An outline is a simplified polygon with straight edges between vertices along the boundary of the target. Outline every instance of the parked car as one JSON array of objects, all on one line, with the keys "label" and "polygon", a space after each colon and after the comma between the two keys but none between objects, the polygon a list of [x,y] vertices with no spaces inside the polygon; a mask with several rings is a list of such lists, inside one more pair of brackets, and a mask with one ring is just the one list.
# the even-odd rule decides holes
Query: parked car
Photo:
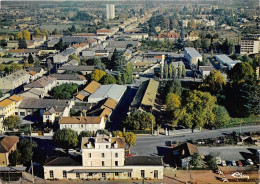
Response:
[{"label": "parked car", "polygon": [[247,159],[246,161],[248,164],[249,165],[254,165],[253,161],[251,159]]},{"label": "parked car", "polygon": [[232,166],[237,166],[236,162],[233,160],[232,161]]},{"label": "parked car", "polygon": [[216,157],[216,164],[218,164],[218,165],[222,163],[221,160],[221,158],[220,157]]},{"label": "parked car", "polygon": [[238,166],[241,167],[244,165],[242,163],[239,159],[238,164]]},{"label": "parked car", "polygon": [[232,162],[228,160],[226,162],[227,167],[228,166],[232,166]]},{"label": "parked car", "polygon": [[224,160],[222,160],[222,166],[225,166],[223,167],[227,166],[226,163],[226,161]]}]

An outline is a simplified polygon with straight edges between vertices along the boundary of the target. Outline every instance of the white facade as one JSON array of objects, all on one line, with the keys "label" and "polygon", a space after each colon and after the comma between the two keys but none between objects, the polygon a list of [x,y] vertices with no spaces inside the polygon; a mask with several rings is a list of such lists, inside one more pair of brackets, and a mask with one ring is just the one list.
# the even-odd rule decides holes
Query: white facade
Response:
[{"label": "white facade", "polygon": [[115,17],[115,5],[111,4],[107,4],[106,7],[106,11],[107,19],[114,19]]},{"label": "white facade", "polygon": [[[79,134],[81,133],[79,132],[86,131],[92,131],[96,132],[96,131],[101,129],[105,129],[105,122],[104,117],[100,117],[100,122],[94,123],[88,123],[84,121],[76,123],[75,124],[73,120],[71,120],[71,123],[65,123],[61,122],[64,120],[61,120],[66,118],[66,117],[63,117],[62,117],[60,121],[59,123],[60,129],[67,128],[69,128],[75,131]],[[67,117],[68,119],[69,118],[71,117]]]},{"label": "white facade", "polygon": [[242,39],[241,42],[241,46],[240,53],[241,55],[248,54],[255,54],[259,53],[260,49],[260,37],[257,39]]},{"label": "white facade", "polygon": [[202,61],[202,57],[199,53],[198,51],[197,51],[193,48],[185,48],[184,51],[184,57],[188,60],[191,67],[192,68],[196,67],[199,61]]}]

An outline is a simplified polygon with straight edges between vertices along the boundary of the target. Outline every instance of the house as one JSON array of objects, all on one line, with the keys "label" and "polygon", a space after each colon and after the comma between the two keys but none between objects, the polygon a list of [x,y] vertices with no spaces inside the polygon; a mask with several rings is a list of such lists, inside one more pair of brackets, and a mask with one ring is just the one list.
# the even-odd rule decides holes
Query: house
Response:
[{"label": "house", "polygon": [[11,49],[9,50],[5,50],[7,51],[4,53],[9,54],[12,56],[19,57],[27,57],[31,54],[32,56],[36,56],[39,55],[40,49]]},{"label": "house", "polygon": [[68,48],[60,53],[53,56],[53,63],[57,64],[61,64],[67,62],[69,58],[69,56],[76,53],[76,49],[69,47],[71,48]]},{"label": "house", "polygon": [[61,85],[66,83],[70,84],[74,84],[73,83],[78,85],[81,86],[85,85],[87,81],[86,77],[82,75],[74,74],[63,74],[57,73],[59,74],[50,74],[49,77],[57,79],[56,80],[57,87],[59,85]]},{"label": "house", "polygon": [[58,67],[57,73],[64,73],[66,71],[73,71],[79,73],[83,74],[81,75],[86,75],[91,73],[95,70],[95,66],[93,65],[94,66],[90,65],[82,65],[74,66],[68,65],[65,65],[61,66],[59,69]]},{"label": "house", "polygon": [[9,116],[13,115],[17,115],[17,108],[21,102],[22,101],[22,97],[17,95],[12,95],[11,97],[7,98],[0,102],[0,115],[4,115],[4,119]]},{"label": "house", "polygon": [[186,142],[186,143],[181,144],[173,148],[172,149],[173,154],[173,158],[175,162],[176,166],[181,167],[182,167],[184,163],[185,164],[184,162],[183,164],[183,159],[186,159],[197,153],[199,153],[198,148],[194,145],[190,143]]},{"label": "house", "polygon": [[156,81],[152,79],[149,80],[145,81],[140,85],[140,86],[132,102],[130,107],[130,111],[131,111],[136,108],[137,109],[141,111],[150,112],[151,112],[152,108],[153,108],[156,97],[159,85],[159,82]]},{"label": "house", "polygon": [[75,131],[76,131],[79,135],[81,131],[86,131],[86,130],[95,132],[100,129],[105,129],[105,122],[104,117],[95,116],[91,117],[92,116],[80,117],[76,117],[72,116],[74,117],[61,117],[59,121],[59,123],[60,129],[67,128],[69,128]]},{"label": "house", "polygon": [[202,57],[199,53],[199,52],[195,50],[196,49],[190,47],[186,47],[184,50],[184,55],[185,59],[187,59],[191,68],[193,68],[193,69],[197,67],[199,61],[202,61]]},{"label": "house", "polygon": [[112,30],[108,29],[98,29],[97,32],[97,34],[103,34],[108,36],[112,36],[114,33]]},{"label": "house", "polygon": [[17,144],[19,140],[19,137],[16,137],[6,136],[1,140],[0,145],[0,166],[8,166],[9,164],[9,155],[11,152],[16,150],[17,148]]},{"label": "house", "polygon": [[56,79],[49,76],[45,76],[24,86],[24,91],[26,91],[33,88],[36,89],[43,91],[47,94],[52,88],[56,87],[56,83],[57,81]]},{"label": "house", "polygon": [[46,124],[53,124],[56,120],[57,122],[60,117],[67,117],[71,114],[70,113],[69,107],[63,106],[53,106],[55,107],[50,107],[48,110],[43,113],[43,123]]},{"label": "house", "polygon": [[8,90],[6,89],[13,91],[19,91],[19,89],[18,88],[25,84],[29,83],[30,79],[30,77],[29,73],[24,70],[19,70],[6,76],[2,78],[0,78],[0,90]]},{"label": "house", "polygon": [[0,102],[0,113],[1,115],[5,115],[5,117],[12,116],[10,115],[15,115],[15,101],[13,101],[9,99],[4,99],[4,100]]},{"label": "house", "polygon": [[44,69],[43,68],[38,66],[35,66],[30,68],[29,67],[28,72],[30,76],[30,81],[33,81],[41,77],[46,73]]},{"label": "house", "polygon": [[18,49],[19,45],[19,41],[14,40],[10,40],[7,42],[7,46],[5,46],[9,49]]},{"label": "house", "polygon": [[[63,114],[69,114],[70,109],[71,109],[74,104],[74,102],[73,101],[65,100],[47,99],[26,98],[24,98],[20,104],[19,105],[17,110],[19,116],[24,117],[29,115],[32,116],[43,117],[43,113],[47,111],[52,107],[58,108],[59,107],[66,107],[68,108],[63,108],[64,110]],[[45,118],[48,119],[48,117]]]},{"label": "house", "polygon": [[127,88],[127,87],[123,85],[111,84],[109,85],[102,85],[92,94],[88,97],[88,102],[93,103],[99,102],[100,101],[109,97],[119,102]]},{"label": "house", "polygon": [[82,43],[78,44],[75,44],[71,46],[76,50],[75,53],[77,55],[78,55],[85,49],[89,48],[89,43]]},{"label": "house", "polygon": [[48,96],[47,95],[44,91],[34,88],[32,88],[28,90],[23,92],[24,93],[19,94],[23,97],[28,98],[38,98],[36,99],[43,98],[44,96]]},{"label": "house", "polygon": [[199,66],[199,70],[203,78],[204,77],[209,75],[211,71],[215,70],[213,66]]},{"label": "house", "polygon": [[96,137],[83,137],[81,143],[82,163],[77,162],[72,159],[67,157],[63,157],[48,159],[47,160],[43,167],[44,169],[44,179],[59,179],[57,180],[66,179],[91,179],[95,180],[106,179],[112,180],[117,179],[163,179],[163,163],[161,157],[145,156],[141,156],[125,157],[125,139],[121,137],[112,137],[111,135],[97,134]]}]

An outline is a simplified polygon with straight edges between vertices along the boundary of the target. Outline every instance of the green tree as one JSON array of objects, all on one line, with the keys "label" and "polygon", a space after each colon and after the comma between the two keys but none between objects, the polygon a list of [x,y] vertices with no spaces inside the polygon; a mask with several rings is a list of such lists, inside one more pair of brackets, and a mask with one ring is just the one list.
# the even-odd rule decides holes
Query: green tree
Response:
[{"label": "green tree", "polygon": [[119,85],[123,84],[122,83],[122,79],[121,74],[122,73],[118,72],[117,79]]},{"label": "green tree", "polygon": [[127,77],[125,72],[124,71],[122,78],[123,84],[126,84],[127,82]]},{"label": "green tree", "polygon": [[0,89],[0,98],[3,97],[3,93]]},{"label": "green tree", "polygon": [[84,137],[92,137],[93,136],[93,132],[89,131],[81,131],[79,135],[78,134],[78,138],[79,146],[81,144],[83,136]]},{"label": "green tree", "polygon": [[77,134],[74,130],[70,129],[62,129],[57,131],[56,131],[53,136],[53,140],[54,142],[58,147],[66,149],[68,151],[69,148],[72,148],[78,145],[78,138]]},{"label": "green tree", "polygon": [[130,63],[127,63],[125,73],[126,73],[127,83],[132,83],[133,69],[132,63],[128,62]]},{"label": "green tree", "polygon": [[136,135],[132,132],[128,132],[124,134],[124,136],[127,146],[128,144],[129,150],[129,154],[131,149],[131,148],[136,145]]},{"label": "green tree", "polygon": [[241,63],[237,63],[230,71],[228,75],[229,78],[231,83],[237,84],[241,83],[245,81],[246,77],[250,77],[254,76],[254,71],[252,67],[251,67],[249,63],[243,62]]},{"label": "green tree", "polygon": [[126,119],[123,123],[124,127],[129,130],[144,130],[151,129],[153,124],[154,127],[155,125],[155,117],[150,113],[140,112],[136,110],[134,110]]},{"label": "green tree", "polygon": [[172,78],[173,76],[172,63],[170,63],[169,66],[169,78]]},{"label": "green tree", "polygon": [[199,86],[199,88],[205,89],[213,93],[216,93],[223,88],[226,84],[224,76],[222,75],[220,71],[216,70],[212,70],[214,71],[211,71],[209,75],[205,77],[205,78],[202,85]]},{"label": "green tree", "polygon": [[182,75],[182,67],[180,66],[180,62],[178,62],[178,78],[180,79]]},{"label": "green tree", "polygon": [[18,165],[17,164],[17,162],[18,164],[21,158],[21,155],[19,151],[17,150],[14,151],[11,151],[10,155],[9,153],[9,165],[14,166]]},{"label": "green tree", "polygon": [[125,57],[124,59],[123,53],[117,51],[117,49],[115,49],[111,58],[111,68],[115,70],[116,69],[120,69],[126,62]]},{"label": "green tree", "polygon": [[169,93],[167,96],[166,101],[166,110],[169,111],[173,111],[179,108],[180,108],[181,104],[179,96],[173,93]]},{"label": "green tree", "polygon": [[71,54],[69,57],[69,62],[71,60],[75,60],[79,62],[80,62],[80,60],[77,56],[76,54]]},{"label": "green tree", "polygon": [[19,116],[11,115],[12,116],[8,116],[7,119],[6,117],[3,123],[3,125],[9,129],[12,128],[18,127],[20,125],[21,121]]},{"label": "green tree", "polygon": [[202,168],[203,166],[203,161],[200,155],[201,154],[195,153],[196,154],[192,155],[192,160],[191,158],[190,164],[196,168]]},{"label": "green tree", "polygon": [[177,70],[175,66],[173,66],[173,77],[176,78],[177,78]]},{"label": "green tree", "polygon": [[172,93],[176,94],[180,97],[182,93],[182,89],[181,82],[177,79],[175,79],[172,81],[167,82],[165,89],[166,92],[166,97],[167,95],[167,94]]},{"label": "green tree", "polygon": [[5,74],[9,74],[10,72],[10,67],[8,66],[6,66],[4,70],[5,72]]},{"label": "green tree", "polygon": [[27,44],[25,39],[20,39],[18,43],[18,48],[21,49],[27,49]]},{"label": "green tree", "polygon": [[164,74],[166,79],[168,79],[168,73],[169,69],[168,71],[168,65],[167,61],[165,61],[164,66]]},{"label": "green tree", "polygon": [[106,135],[110,133],[105,129],[99,129],[99,131],[98,129],[96,133],[102,134],[106,134]]},{"label": "green tree", "polygon": [[211,155],[207,155],[205,158],[206,161],[209,168],[214,171],[218,169],[218,167],[216,163],[216,158],[215,157]]},{"label": "green tree", "polygon": [[106,75],[102,77],[102,78],[99,82],[104,85],[111,84],[116,84],[117,82],[116,78],[113,76],[109,74],[106,74]]},{"label": "green tree", "polygon": [[123,137],[123,133],[121,131],[117,130],[118,131],[113,131],[112,134],[113,137]]},{"label": "green tree", "polygon": [[28,57],[28,62],[29,64],[33,64],[34,63],[34,59],[31,53],[30,53]]},{"label": "green tree", "polygon": [[24,30],[23,33],[23,39],[28,40],[30,40],[30,32],[28,30]]},{"label": "green tree", "polygon": [[202,38],[201,45],[201,46],[203,49],[210,50],[211,43],[211,39],[205,38],[203,40]]},{"label": "green tree", "polygon": [[24,63],[24,67],[27,68],[31,67],[30,66],[28,62],[29,61],[25,61]]},{"label": "green tree", "polygon": [[37,147],[37,143],[35,141],[31,141],[27,139],[25,139],[21,140],[18,144],[18,149],[21,155],[20,160],[21,163],[25,165],[29,165],[29,164],[33,157],[33,153],[36,147]]},{"label": "green tree", "polygon": [[5,67],[5,65],[4,64],[0,64],[0,71],[4,71]]},{"label": "green tree", "polygon": [[188,92],[188,93],[186,97],[183,101],[183,108],[186,112],[182,118],[181,123],[188,127],[193,129],[197,127],[201,128],[205,125],[209,124],[213,122],[216,115],[212,112],[216,102],[216,97],[209,95],[211,94],[207,92],[203,92],[195,90]]},{"label": "green tree", "polygon": [[91,74],[91,80],[96,80],[94,81],[99,82],[106,74],[103,70],[95,69]]},{"label": "green tree", "polygon": [[230,118],[229,114],[225,108],[225,107],[219,105],[215,105],[213,109],[213,113],[215,114],[214,124],[211,125],[211,127],[219,128],[224,126],[228,124],[230,122]]},{"label": "green tree", "polygon": [[243,82],[236,84],[234,84],[228,88],[226,94],[226,98],[228,102],[227,104],[227,108],[231,115],[231,116],[240,117],[247,117],[252,114],[258,114],[259,112],[260,91],[260,87],[257,83],[256,79],[252,77],[249,76],[245,78]]},{"label": "green tree", "polygon": [[184,65],[183,65],[181,70],[182,72],[182,78],[185,78],[186,76],[186,70]]},{"label": "green tree", "polygon": [[51,94],[55,99],[71,99],[73,93],[78,89],[78,85],[76,84],[70,84],[66,83],[64,84],[63,84],[52,89]]},{"label": "green tree", "polygon": [[23,38],[23,33],[22,32],[18,32],[16,36],[18,40],[22,40]]}]

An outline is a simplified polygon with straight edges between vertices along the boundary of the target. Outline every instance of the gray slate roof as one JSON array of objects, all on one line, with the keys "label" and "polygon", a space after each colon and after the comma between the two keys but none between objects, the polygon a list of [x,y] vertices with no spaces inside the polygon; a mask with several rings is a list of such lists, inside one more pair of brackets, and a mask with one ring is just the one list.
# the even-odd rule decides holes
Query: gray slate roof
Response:
[{"label": "gray slate roof", "polygon": [[125,166],[162,166],[163,164],[162,157],[153,156],[155,157],[149,156],[134,156],[132,157],[126,157],[125,160]]},{"label": "gray slate roof", "polygon": [[48,99],[42,99],[28,98],[24,98],[20,104],[19,107],[19,109],[41,109],[48,108],[56,106],[66,107],[69,106],[69,102],[68,100],[64,100]]}]

